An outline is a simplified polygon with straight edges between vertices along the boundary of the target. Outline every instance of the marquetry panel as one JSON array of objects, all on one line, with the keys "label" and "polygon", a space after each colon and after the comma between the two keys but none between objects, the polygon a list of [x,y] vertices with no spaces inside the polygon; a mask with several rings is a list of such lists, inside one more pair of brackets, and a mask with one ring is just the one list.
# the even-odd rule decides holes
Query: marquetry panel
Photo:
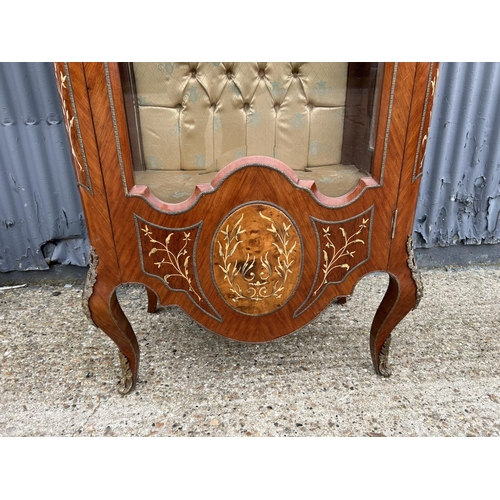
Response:
[{"label": "marquetry panel", "polygon": [[272,205],[257,203],[247,205],[237,209],[223,221],[216,233],[213,245],[213,274],[215,283],[221,295],[228,305],[242,313],[255,316],[271,313],[284,305],[294,292],[301,274],[302,254],[302,246],[299,234],[293,222],[283,211]]},{"label": "marquetry panel", "polygon": [[363,213],[349,219],[338,221],[331,221],[321,220],[311,217],[311,221],[314,226],[317,239],[319,256],[318,261],[318,266],[313,286],[306,301],[294,315],[297,316],[306,310],[326,290],[328,286],[342,283],[355,269],[369,260],[371,251],[371,240],[373,213],[373,207]]},{"label": "marquetry panel", "polygon": [[219,316],[204,296],[200,286],[197,274],[196,257],[196,251],[199,231],[203,223],[184,228],[176,229],[163,227],[153,224],[135,215],[136,230],[138,242],[141,271],[147,275],[159,278],[170,291],[185,293],[195,305],[211,316],[215,315],[218,320]]}]

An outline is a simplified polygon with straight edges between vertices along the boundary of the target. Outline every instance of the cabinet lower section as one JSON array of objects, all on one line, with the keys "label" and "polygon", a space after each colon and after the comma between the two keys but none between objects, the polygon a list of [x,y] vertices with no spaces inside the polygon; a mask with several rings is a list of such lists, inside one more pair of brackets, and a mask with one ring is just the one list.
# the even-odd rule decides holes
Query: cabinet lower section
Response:
[{"label": "cabinet lower section", "polygon": [[[322,204],[310,189],[295,178],[292,171],[276,160],[247,159],[228,166],[216,183],[191,200],[186,210],[175,214],[165,213],[155,205],[155,199],[145,191],[143,196],[131,196],[125,200],[121,227],[115,231],[121,278],[111,271],[97,251],[93,249],[89,278],[84,296],[85,307],[93,321],[118,344],[122,356],[123,390],[129,392],[135,385],[139,361],[137,340],[116,299],[115,288],[123,282],[143,283],[148,290],[149,312],[155,311],[158,302],[163,305],[175,304],[181,307],[198,323],[217,334],[242,342],[264,342],[274,340],[299,329],[311,321],[336,298],[349,296],[361,277],[373,271],[387,271],[391,277],[388,290],[374,319],[371,334],[372,355],[375,371],[381,375],[389,376],[388,353],[391,330],[417,302],[420,286],[410,241],[389,263],[389,246],[380,243],[391,238],[392,211],[377,203],[383,190],[380,186],[366,184],[357,199],[344,206],[333,207]],[[236,185],[238,189],[237,204],[227,206]],[[245,184],[254,189],[243,190]]]}]

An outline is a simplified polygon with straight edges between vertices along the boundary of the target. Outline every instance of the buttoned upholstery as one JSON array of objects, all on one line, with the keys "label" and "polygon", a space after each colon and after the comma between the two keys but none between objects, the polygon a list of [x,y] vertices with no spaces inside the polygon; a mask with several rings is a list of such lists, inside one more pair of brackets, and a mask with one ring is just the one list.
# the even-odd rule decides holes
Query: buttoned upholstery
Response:
[{"label": "buttoned upholstery", "polygon": [[141,63],[133,64],[137,95],[145,165],[147,170],[159,170],[208,172],[218,170],[237,158],[252,155],[264,155],[277,158],[296,170],[307,170],[340,163],[347,74],[347,63],[215,63],[199,62],[187,63]]}]

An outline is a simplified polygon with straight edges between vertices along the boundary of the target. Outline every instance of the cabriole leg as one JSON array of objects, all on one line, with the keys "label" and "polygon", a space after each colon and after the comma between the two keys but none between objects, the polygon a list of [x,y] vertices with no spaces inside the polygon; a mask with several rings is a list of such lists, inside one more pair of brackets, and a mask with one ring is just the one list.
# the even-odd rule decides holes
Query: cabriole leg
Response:
[{"label": "cabriole leg", "polygon": [[382,376],[387,377],[391,375],[391,370],[389,366],[389,350],[391,339],[391,333],[396,326],[408,313],[412,309],[416,307],[421,294],[421,287],[414,278],[414,273],[417,273],[416,268],[411,270],[409,266],[404,268],[397,274],[391,274],[387,291],[377,311],[371,328],[370,341],[370,347],[373,363],[376,373]]},{"label": "cabriole leg", "polygon": [[119,304],[116,294],[116,286],[109,283],[101,273],[97,274],[97,257],[92,248],[91,253],[89,272],[83,294],[83,306],[90,320],[116,343],[119,349],[120,362],[122,374],[119,392],[126,395],[135,388],[139,364],[139,348],[137,339],[129,322]]}]

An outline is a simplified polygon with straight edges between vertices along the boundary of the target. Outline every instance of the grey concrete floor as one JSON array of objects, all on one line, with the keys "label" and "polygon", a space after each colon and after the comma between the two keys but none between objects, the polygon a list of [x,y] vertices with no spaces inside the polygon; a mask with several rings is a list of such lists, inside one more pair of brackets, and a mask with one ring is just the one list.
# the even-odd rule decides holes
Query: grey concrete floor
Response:
[{"label": "grey concrete floor", "polygon": [[379,378],[372,369],[368,342],[370,325],[388,283],[385,273],[363,277],[346,305],[332,304],[319,318],[299,331],[269,344],[249,345],[230,341],[204,330],[177,308],[163,308],[153,315],[146,312],[146,293],[141,286],[123,286],[118,297],[138,337],[142,355],[137,391],[125,397],[118,394],[119,362],[114,342],[88,322],[81,308],[81,284],[42,285],[3,289],[0,294],[0,436],[392,436],[500,436],[500,267],[474,267],[423,270],[424,291],[419,308],[412,312],[394,329],[391,350],[392,378]]}]

